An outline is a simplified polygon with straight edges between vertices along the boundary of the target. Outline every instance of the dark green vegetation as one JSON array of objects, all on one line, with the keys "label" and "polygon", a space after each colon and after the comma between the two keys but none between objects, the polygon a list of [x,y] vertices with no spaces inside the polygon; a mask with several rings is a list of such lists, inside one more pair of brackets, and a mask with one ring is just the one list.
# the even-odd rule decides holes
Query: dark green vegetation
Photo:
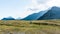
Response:
[{"label": "dark green vegetation", "polygon": [[60,34],[60,20],[36,20],[30,21],[18,20],[0,20],[0,34]]}]

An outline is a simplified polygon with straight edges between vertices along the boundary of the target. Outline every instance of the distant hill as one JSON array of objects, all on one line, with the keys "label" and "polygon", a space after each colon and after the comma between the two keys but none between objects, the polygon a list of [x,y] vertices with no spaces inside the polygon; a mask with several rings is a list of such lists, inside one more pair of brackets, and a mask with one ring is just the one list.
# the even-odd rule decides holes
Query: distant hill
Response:
[{"label": "distant hill", "polygon": [[37,13],[34,13],[28,16],[21,20],[36,20],[47,12],[48,11],[41,11]]},{"label": "distant hill", "polygon": [[12,17],[7,17],[9,18],[4,18],[0,20],[16,20]]},{"label": "distant hill", "polygon": [[37,19],[39,20],[50,19],[60,19],[60,8],[55,6],[53,7],[49,10],[42,16],[39,18]]}]

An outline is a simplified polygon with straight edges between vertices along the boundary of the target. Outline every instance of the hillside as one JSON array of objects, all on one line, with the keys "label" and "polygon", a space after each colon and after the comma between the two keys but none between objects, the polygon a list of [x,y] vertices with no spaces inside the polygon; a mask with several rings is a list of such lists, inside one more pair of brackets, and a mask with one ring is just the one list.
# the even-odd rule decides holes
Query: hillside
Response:
[{"label": "hillside", "polygon": [[37,13],[34,13],[28,16],[21,20],[36,20],[47,12],[48,11],[41,11]]},{"label": "hillside", "polygon": [[40,20],[51,19],[60,19],[60,8],[55,6],[53,7],[49,10],[42,16],[39,18],[37,19]]}]

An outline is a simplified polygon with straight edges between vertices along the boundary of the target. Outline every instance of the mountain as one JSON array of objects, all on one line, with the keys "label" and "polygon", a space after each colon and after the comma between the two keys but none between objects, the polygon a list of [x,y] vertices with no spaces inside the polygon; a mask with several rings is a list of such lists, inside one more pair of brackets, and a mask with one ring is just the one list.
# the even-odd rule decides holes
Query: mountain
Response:
[{"label": "mountain", "polygon": [[34,13],[28,16],[21,20],[36,20],[47,12],[48,11],[41,11],[37,13]]},{"label": "mountain", "polygon": [[9,17],[1,19],[2,20],[16,20],[12,17]]},{"label": "mountain", "polygon": [[39,18],[37,19],[39,20],[50,19],[60,19],[60,8],[55,6],[53,7],[49,10],[42,16]]}]

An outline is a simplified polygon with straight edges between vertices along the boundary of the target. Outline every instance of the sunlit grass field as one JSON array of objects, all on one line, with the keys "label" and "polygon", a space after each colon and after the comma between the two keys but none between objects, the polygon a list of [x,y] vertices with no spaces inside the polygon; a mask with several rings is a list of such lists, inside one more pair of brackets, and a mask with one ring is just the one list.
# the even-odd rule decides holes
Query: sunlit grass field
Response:
[{"label": "sunlit grass field", "polygon": [[23,20],[0,20],[0,34],[60,34],[60,20],[29,20],[31,21]]}]

